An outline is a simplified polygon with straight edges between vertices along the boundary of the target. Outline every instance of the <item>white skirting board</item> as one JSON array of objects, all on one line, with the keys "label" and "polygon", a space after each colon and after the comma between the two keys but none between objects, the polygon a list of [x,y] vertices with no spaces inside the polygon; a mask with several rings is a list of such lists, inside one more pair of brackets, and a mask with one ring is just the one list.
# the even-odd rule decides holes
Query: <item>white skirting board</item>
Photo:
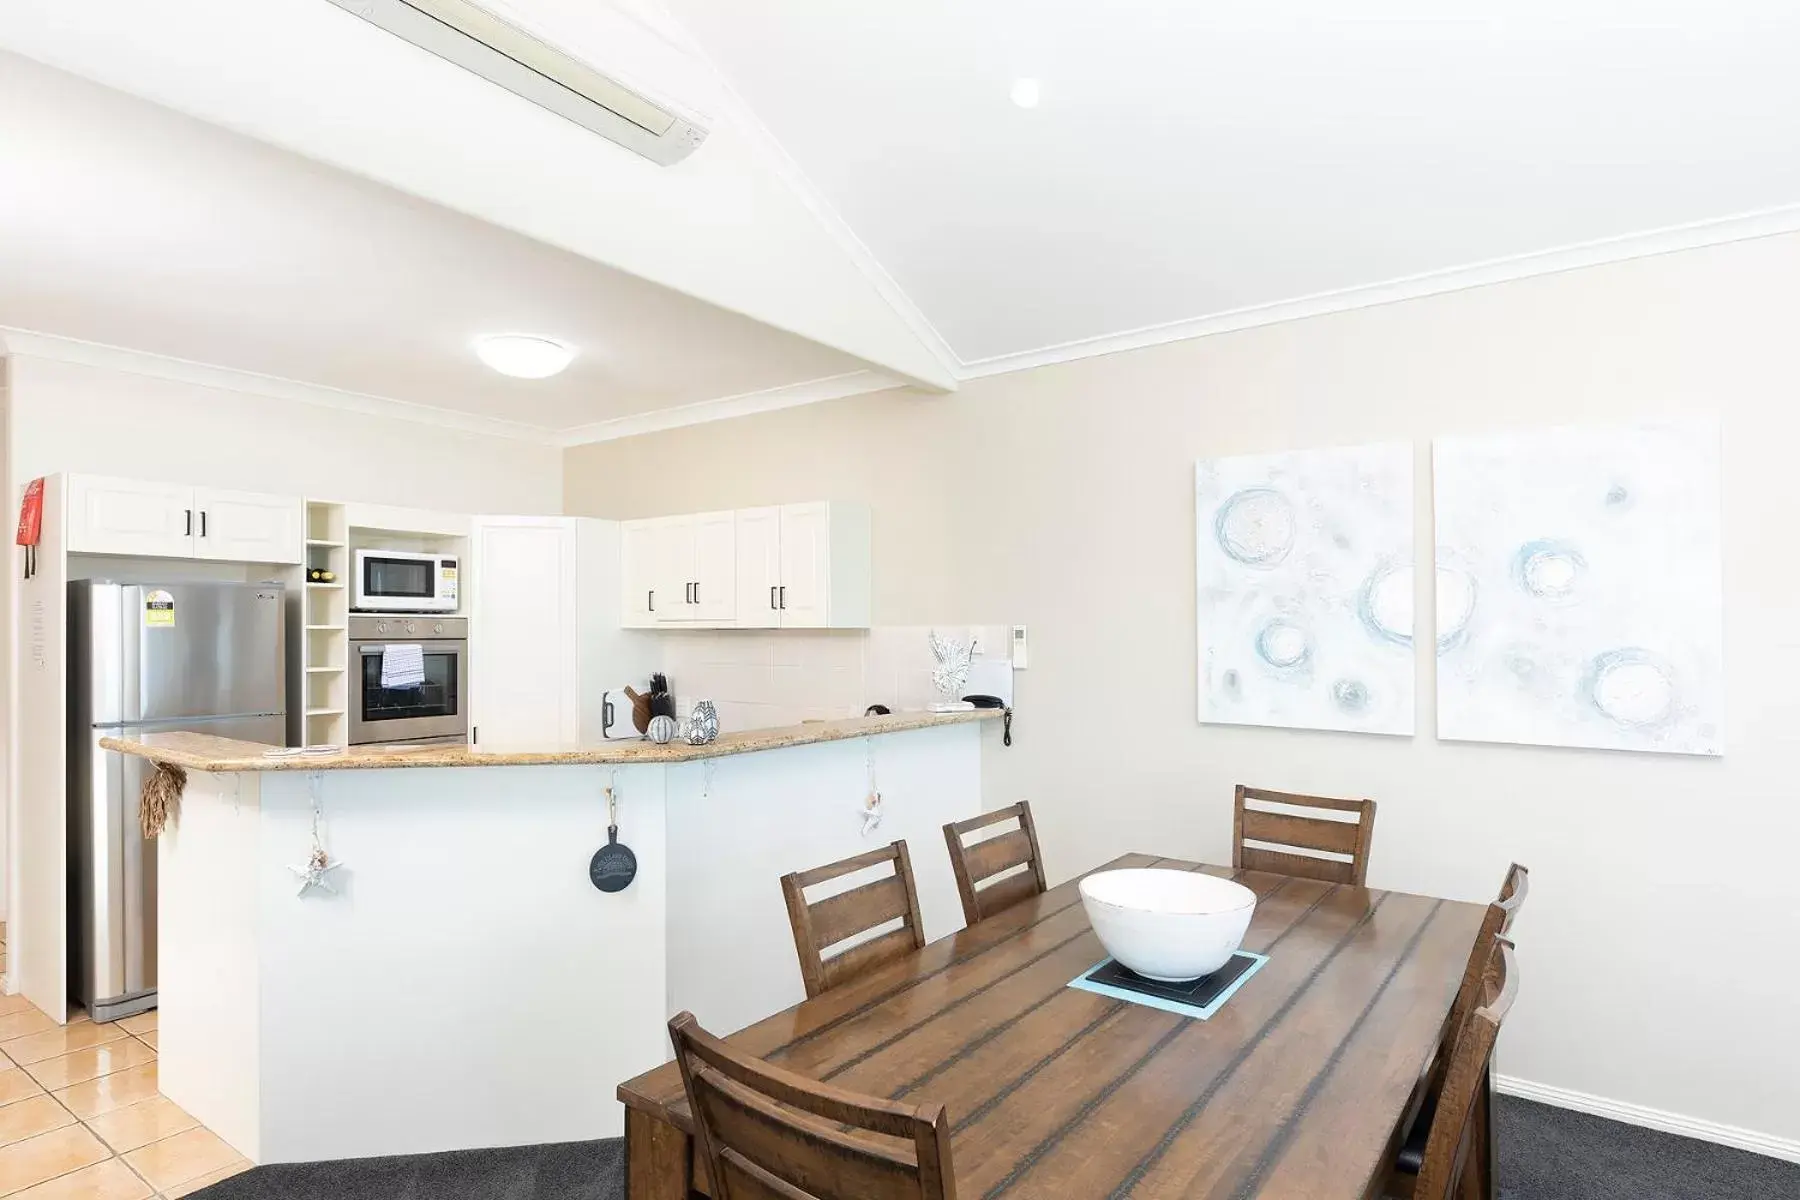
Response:
[{"label": "white skirting board", "polygon": [[1495,1087],[1500,1093],[1621,1122],[1739,1149],[1800,1164],[1800,1140],[1777,1137],[1742,1128],[1644,1106],[1626,1103],[1568,1089],[1503,1075],[1495,1075]]}]

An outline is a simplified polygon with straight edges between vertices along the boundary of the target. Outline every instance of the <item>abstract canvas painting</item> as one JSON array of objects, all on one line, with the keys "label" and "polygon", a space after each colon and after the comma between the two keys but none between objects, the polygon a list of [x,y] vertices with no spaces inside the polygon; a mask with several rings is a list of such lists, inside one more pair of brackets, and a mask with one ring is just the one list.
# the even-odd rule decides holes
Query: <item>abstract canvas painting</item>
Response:
[{"label": "abstract canvas painting", "polygon": [[1438,733],[1448,739],[1714,755],[1723,753],[1722,584],[1717,426],[1704,422],[1596,430],[1564,429],[1489,437],[1439,439],[1433,448],[1437,570]]},{"label": "abstract canvas painting", "polygon": [[1198,462],[1196,471],[1199,715],[1201,722],[1339,730],[1408,735],[1414,728],[1413,470],[1410,446],[1380,445],[1225,458]]}]

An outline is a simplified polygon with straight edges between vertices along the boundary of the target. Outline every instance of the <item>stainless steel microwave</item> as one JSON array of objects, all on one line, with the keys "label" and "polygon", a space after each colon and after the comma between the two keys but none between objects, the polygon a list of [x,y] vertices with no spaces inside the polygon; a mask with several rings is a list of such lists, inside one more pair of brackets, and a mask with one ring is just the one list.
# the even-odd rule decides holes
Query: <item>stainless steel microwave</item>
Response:
[{"label": "stainless steel microwave", "polygon": [[458,609],[459,562],[456,556],[358,548],[355,553],[355,576],[352,607],[362,611],[385,612],[454,612]]}]

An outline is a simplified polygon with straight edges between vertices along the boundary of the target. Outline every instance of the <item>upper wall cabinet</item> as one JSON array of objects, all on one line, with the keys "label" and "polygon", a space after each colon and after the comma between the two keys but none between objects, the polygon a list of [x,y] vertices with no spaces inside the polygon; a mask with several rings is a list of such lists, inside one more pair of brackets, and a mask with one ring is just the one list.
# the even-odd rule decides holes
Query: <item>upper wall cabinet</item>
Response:
[{"label": "upper wall cabinet", "polygon": [[870,510],[865,506],[818,502],[627,522],[621,528],[624,625],[637,628],[867,628],[870,620],[871,562]]},{"label": "upper wall cabinet", "polygon": [[72,553],[182,558],[269,563],[302,562],[303,506],[300,498],[208,489],[106,477],[73,474],[68,477],[67,548]]}]

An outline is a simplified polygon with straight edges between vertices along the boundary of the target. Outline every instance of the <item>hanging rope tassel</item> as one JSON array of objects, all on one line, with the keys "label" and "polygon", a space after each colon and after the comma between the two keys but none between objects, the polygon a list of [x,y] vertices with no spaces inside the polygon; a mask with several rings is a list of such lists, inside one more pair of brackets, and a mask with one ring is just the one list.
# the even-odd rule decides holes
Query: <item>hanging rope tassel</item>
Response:
[{"label": "hanging rope tassel", "polygon": [[154,762],[151,773],[145,780],[140,794],[139,821],[142,834],[147,839],[159,836],[171,819],[178,818],[180,801],[186,787],[187,775],[182,767],[163,762]]}]

